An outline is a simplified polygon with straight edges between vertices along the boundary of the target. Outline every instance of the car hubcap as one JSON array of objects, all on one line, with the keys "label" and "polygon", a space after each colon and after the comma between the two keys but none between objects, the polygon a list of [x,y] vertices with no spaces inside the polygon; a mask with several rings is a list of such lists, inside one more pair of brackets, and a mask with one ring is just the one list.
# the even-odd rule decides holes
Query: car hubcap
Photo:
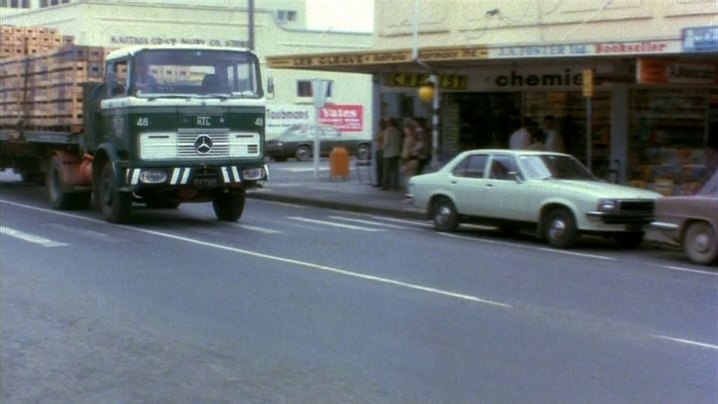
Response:
[{"label": "car hubcap", "polygon": [[560,239],[563,235],[565,231],[566,227],[566,224],[561,220],[557,219],[552,222],[549,231],[549,236],[554,240]]},{"label": "car hubcap", "polygon": [[711,237],[707,233],[703,232],[696,235],[694,244],[696,252],[704,253],[708,251],[710,247],[711,243]]},{"label": "car hubcap", "polygon": [[448,221],[448,219],[451,213],[451,210],[446,206],[440,206],[437,211],[437,215],[436,218],[438,223],[442,225],[445,225]]}]

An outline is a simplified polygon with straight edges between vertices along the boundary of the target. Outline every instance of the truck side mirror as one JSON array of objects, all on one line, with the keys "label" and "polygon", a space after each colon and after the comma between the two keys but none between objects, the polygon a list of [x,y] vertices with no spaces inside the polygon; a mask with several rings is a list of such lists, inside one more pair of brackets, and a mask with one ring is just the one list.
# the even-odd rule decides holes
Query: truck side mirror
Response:
[{"label": "truck side mirror", "polygon": [[275,95],[275,91],[274,80],[272,76],[269,76],[267,80],[267,98],[272,99],[273,99]]}]

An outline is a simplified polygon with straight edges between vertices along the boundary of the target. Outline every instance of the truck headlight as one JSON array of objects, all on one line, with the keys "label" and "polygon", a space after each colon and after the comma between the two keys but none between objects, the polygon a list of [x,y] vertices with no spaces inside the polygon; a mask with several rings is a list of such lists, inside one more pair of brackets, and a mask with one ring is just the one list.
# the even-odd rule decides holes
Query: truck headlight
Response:
[{"label": "truck headlight", "polygon": [[613,212],[617,210],[619,205],[617,200],[613,199],[600,199],[598,205],[598,211],[605,212]]},{"label": "truck headlight", "polygon": [[242,170],[242,175],[243,179],[248,180],[260,180],[264,178],[264,169],[259,167],[256,167],[252,168],[246,168]]},{"label": "truck headlight", "polygon": [[140,180],[142,183],[153,184],[164,183],[167,179],[167,173],[161,170],[143,170],[140,175]]}]

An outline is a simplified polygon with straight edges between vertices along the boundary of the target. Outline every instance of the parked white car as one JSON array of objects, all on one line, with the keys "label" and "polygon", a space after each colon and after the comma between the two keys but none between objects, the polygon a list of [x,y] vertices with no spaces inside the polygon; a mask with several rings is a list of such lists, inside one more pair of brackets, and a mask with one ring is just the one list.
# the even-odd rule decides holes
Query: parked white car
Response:
[{"label": "parked white car", "polygon": [[646,228],[654,219],[655,201],[660,195],[651,191],[608,183],[599,180],[575,158],[567,154],[533,151],[495,150],[474,150],[461,153],[436,172],[412,177],[409,181],[407,196],[433,220],[436,229],[440,231],[454,231],[461,222],[475,222],[498,226],[505,231],[514,231],[524,228],[531,228],[539,238],[545,239],[552,246],[566,248],[573,246],[581,235],[592,234],[612,237],[621,248],[635,248],[642,242]]}]

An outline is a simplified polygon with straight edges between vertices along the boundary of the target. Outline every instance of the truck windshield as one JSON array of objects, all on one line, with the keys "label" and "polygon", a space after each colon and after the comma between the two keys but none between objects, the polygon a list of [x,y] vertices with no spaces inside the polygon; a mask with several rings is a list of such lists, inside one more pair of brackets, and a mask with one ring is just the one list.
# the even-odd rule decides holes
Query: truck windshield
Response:
[{"label": "truck windshield", "polygon": [[130,93],[140,97],[174,96],[236,98],[258,98],[263,95],[258,60],[253,53],[244,51],[216,50],[168,49],[164,50],[145,50],[137,54],[133,61]]}]

